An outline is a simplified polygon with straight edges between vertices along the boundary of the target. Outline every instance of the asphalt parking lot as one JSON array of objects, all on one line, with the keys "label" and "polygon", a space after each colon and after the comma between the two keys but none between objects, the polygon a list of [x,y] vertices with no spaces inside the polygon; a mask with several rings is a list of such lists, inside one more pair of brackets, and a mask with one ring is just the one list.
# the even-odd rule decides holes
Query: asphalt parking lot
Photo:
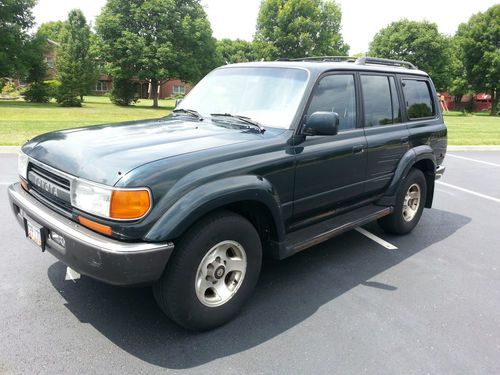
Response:
[{"label": "asphalt parking lot", "polygon": [[166,371],[211,374],[257,373],[314,374],[500,374],[500,152],[457,152],[449,152],[445,162],[448,171],[437,186],[433,209],[425,211],[420,223],[410,235],[400,237],[384,234],[374,223],[364,228],[398,249],[389,249],[355,230],[281,262],[266,261],[256,293],[239,317],[224,327],[202,334],[188,333],[169,322],[156,306],[149,288],[123,288],[108,286],[84,277],[75,282],[65,279],[65,266],[47,253],[42,253],[27,241],[10,211],[6,194],[8,184],[16,180],[16,155],[0,153],[0,252],[0,373],[153,373]]}]

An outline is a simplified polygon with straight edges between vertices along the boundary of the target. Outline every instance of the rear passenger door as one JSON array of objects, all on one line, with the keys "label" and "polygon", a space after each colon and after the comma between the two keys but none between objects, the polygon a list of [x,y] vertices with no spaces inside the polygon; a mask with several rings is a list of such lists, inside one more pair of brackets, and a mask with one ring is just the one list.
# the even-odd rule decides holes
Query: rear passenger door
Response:
[{"label": "rear passenger door", "polygon": [[367,140],[367,162],[365,192],[371,196],[382,192],[390,182],[401,157],[409,150],[409,133],[405,124],[402,120],[402,107],[401,94],[395,75],[372,73],[361,73],[360,78],[362,95],[364,132]]}]

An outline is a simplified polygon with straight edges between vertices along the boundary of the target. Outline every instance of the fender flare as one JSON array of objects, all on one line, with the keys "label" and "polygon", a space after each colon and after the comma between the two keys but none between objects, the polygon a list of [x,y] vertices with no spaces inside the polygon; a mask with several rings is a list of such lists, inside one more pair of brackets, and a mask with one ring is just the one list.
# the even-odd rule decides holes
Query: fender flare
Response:
[{"label": "fender flare", "polygon": [[[394,205],[393,200],[401,184],[404,180],[413,166],[421,160],[430,160],[433,165],[433,171],[436,171],[436,158],[433,149],[427,145],[421,145],[408,150],[401,158],[395,171],[392,179],[382,198],[377,202],[380,204]],[[429,191],[430,202],[432,202],[432,191]],[[433,190],[434,178],[432,178],[432,190]]]},{"label": "fender flare", "polygon": [[285,232],[279,199],[270,182],[260,176],[247,175],[230,177],[206,183],[188,192],[173,204],[158,220],[145,236],[143,240],[154,242],[160,242],[177,238],[194,223],[208,213],[229,204],[244,201],[255,201],[261,203],[267,207],[271,213],[279,241],[284,238]]}]

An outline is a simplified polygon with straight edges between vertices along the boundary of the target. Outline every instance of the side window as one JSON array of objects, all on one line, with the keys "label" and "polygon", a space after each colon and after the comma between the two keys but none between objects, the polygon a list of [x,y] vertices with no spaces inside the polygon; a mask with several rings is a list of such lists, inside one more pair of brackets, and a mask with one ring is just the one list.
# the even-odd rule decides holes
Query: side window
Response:
[{"label": "side window", "polygon": [[356,104],[355,93],[354,76],[350,74],[343,74],[341,75],[334,75],[326,76],[320,80],[314,92],[307,114],[308,115],[318,111],[336,112],[339,117],[339,131],[356,128]]},{"label": "side window", "polygon": [[430,117],[435,115],[435,110],[430,89],[429,84],[426,80],[403,79],[403,90],[406,103],[406,108],[409,119],[416,119]]},{"label": "side window", "polygon": [[365,126],[367,127],[380,125],[393,124],[393,99],[389,82],[389,77],[377,75],[362,75],[361,80],[363,95]]}]

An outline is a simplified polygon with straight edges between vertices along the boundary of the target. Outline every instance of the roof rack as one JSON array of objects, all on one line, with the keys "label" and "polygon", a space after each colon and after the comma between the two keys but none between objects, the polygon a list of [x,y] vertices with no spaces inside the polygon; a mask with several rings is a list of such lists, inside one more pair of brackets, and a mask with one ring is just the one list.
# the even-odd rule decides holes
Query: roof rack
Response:
[{"label": "roof rack", "polygon": [[371,64],[382,65],[387,65],[399,67],[405,67],[409,69],[414,69],[414,70],[418,69],[415,65],[410,62],[399,60],[387,59],[383,58],[367,57],[361,57],[357,59],[356,59],[355,63],[361,65]]},{"label": "roof rack", "polygon": [[419,69],[415,65],[410,62],[399,60],[371,57],[366,56],[357,58],[349,56],[310,56],[312,57],[290,58],[281,58],[276,61],[306,61],[329,62],[350,62],[361,65],[371,64],[378,65],[384,65],[398,67],[402,67],[414,70]]},{"label": "roof rack", "polygon": [[346,61],[349,62],[354,62],[356,61],[356,57],[346,56],[310,56],[312,57],[290,58],[281,58],[276,61],[315,61],[336,62]]}]

